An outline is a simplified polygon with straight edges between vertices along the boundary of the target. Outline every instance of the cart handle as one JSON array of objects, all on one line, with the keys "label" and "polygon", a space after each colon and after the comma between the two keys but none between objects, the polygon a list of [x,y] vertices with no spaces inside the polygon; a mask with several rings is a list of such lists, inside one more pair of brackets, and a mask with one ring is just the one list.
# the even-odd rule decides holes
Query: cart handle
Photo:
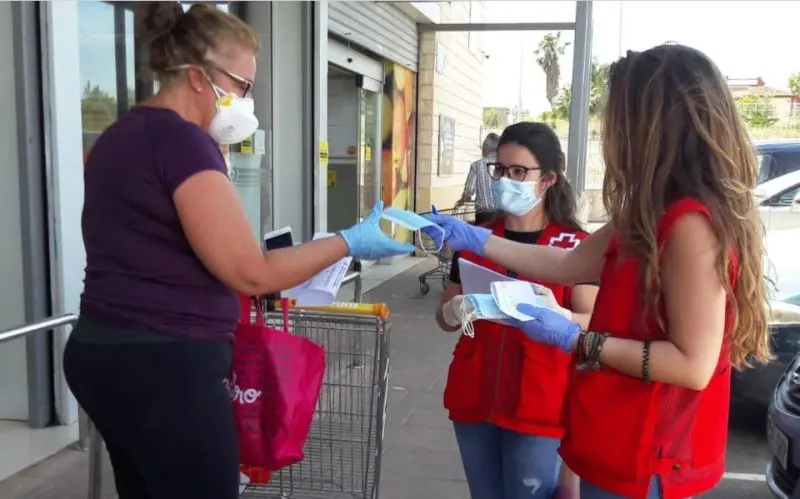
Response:
[{"label": "cart handle", "polygon": [[[362,303],[334,302],[328,305],[314,306],[297,306],[295,299],[289,299],[289,309],[294,310],[317,311],[350,314],[373,316],[378,318],[383,321],[388,321],[390,314],[389,307],[384,303],[378,303],[372,304]],[[280,301],[275,301],[275,309],[280,309],[281,306]]]}]

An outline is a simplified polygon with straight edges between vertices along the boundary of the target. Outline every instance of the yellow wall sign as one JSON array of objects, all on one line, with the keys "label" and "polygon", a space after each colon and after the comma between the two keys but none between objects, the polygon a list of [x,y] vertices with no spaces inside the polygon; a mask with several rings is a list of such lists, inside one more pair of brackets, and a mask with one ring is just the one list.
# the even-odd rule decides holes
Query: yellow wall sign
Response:
[{"label": "yellow wall sign", "polygon": [[319,162],[321,166],[327,166],[329,161],[329,146],[327,141],[320,141],[319,146]]},{"label": "yellow wall sign", "polygon": [[239,150],[240,154],[254,154],[254,136],[249,136],[240,143]]},{"label": "yellow wall sign", "polygon": [[335,187],[336,183],[336,171],[334,170],[329,170],[327,173],[327,184],[328,188]]}]

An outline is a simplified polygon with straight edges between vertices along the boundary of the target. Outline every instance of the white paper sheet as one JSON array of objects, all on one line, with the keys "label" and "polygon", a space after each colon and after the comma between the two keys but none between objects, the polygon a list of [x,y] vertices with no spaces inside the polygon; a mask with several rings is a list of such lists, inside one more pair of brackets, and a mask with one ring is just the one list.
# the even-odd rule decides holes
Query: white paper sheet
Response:
[{"label": "white paper sheet", "polygon": [[[297,306],[322,306],[331,304],[335,299],[352,261],[352,257],[345,257],[327,268],[315,276],[303,283],[287,291],[286,295],[291,298],[295,298]],[[320,239],[332,236],[336,234],[320,233],[316,233],[313,239]]]},{"label": "white paper sheet", "polygon": [[521,304],[530,304],[536,306],[541,306],[531,284],[527,282],[515,280],[511,281],[500,282],[496,281],[491,284],[491,293],[501,311],[511,317],[523,321],[528,321],[534,318],[518,311],[517,306]]},{"label": "white paper sheet", "polygon": [[515,281],[515,279],[499,273],[464,259],[459,258],[458,263],[462,290],[462,294],[491,294],[491,282],[500,281]]}]

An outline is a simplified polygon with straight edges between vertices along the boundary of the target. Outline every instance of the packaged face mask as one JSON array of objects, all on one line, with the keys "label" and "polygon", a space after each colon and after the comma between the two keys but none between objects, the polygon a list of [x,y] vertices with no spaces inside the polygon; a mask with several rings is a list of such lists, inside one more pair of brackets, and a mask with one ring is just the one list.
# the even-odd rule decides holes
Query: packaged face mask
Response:
[{"label": "packaged face mask", "polygon": [[500,310],[494,298],[491,294],[470,294],[464,296],[461,305],[461,316],[462,330],[464,334],[470,337],[474,337],[474,327],[473,322],[477,320],[504,320],[509,317]]},{"label": "packaged face mask", "polygon": [[514,280],[516,281],[495,281],[490,284],[491,294],[500,310],[508,316],[521,321],[528,321],[533,318],[518,312],[517,307],[522,304],[529,304],[539,307],[543,306],[535,293],[532,283]]},{"label": "packaged face mask", "polygon": [[[419,248],[426,253],[436,253],[442,250],[445,234],[443,229],[437,225],[418,214],[397,208],[389,207],[384,209],[382,214],[382,218],[395,223],[407,229],[418,233],[417,239]],[[423,232],[433,244],[424,244],[422,236]]]}]

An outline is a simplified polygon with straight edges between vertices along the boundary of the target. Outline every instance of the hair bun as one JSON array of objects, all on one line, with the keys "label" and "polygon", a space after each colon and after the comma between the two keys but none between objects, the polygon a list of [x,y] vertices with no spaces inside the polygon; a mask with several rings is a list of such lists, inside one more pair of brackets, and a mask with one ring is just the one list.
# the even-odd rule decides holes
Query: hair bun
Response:
[{"label": "hair bun", "polygon": [[169,34],[179,22],[184,13],[183,9],[180,2],[170,1],[154,1],[152,2],[143,2],[139,8],[142,9],[141,23],[148,37],[150,40]]}]

